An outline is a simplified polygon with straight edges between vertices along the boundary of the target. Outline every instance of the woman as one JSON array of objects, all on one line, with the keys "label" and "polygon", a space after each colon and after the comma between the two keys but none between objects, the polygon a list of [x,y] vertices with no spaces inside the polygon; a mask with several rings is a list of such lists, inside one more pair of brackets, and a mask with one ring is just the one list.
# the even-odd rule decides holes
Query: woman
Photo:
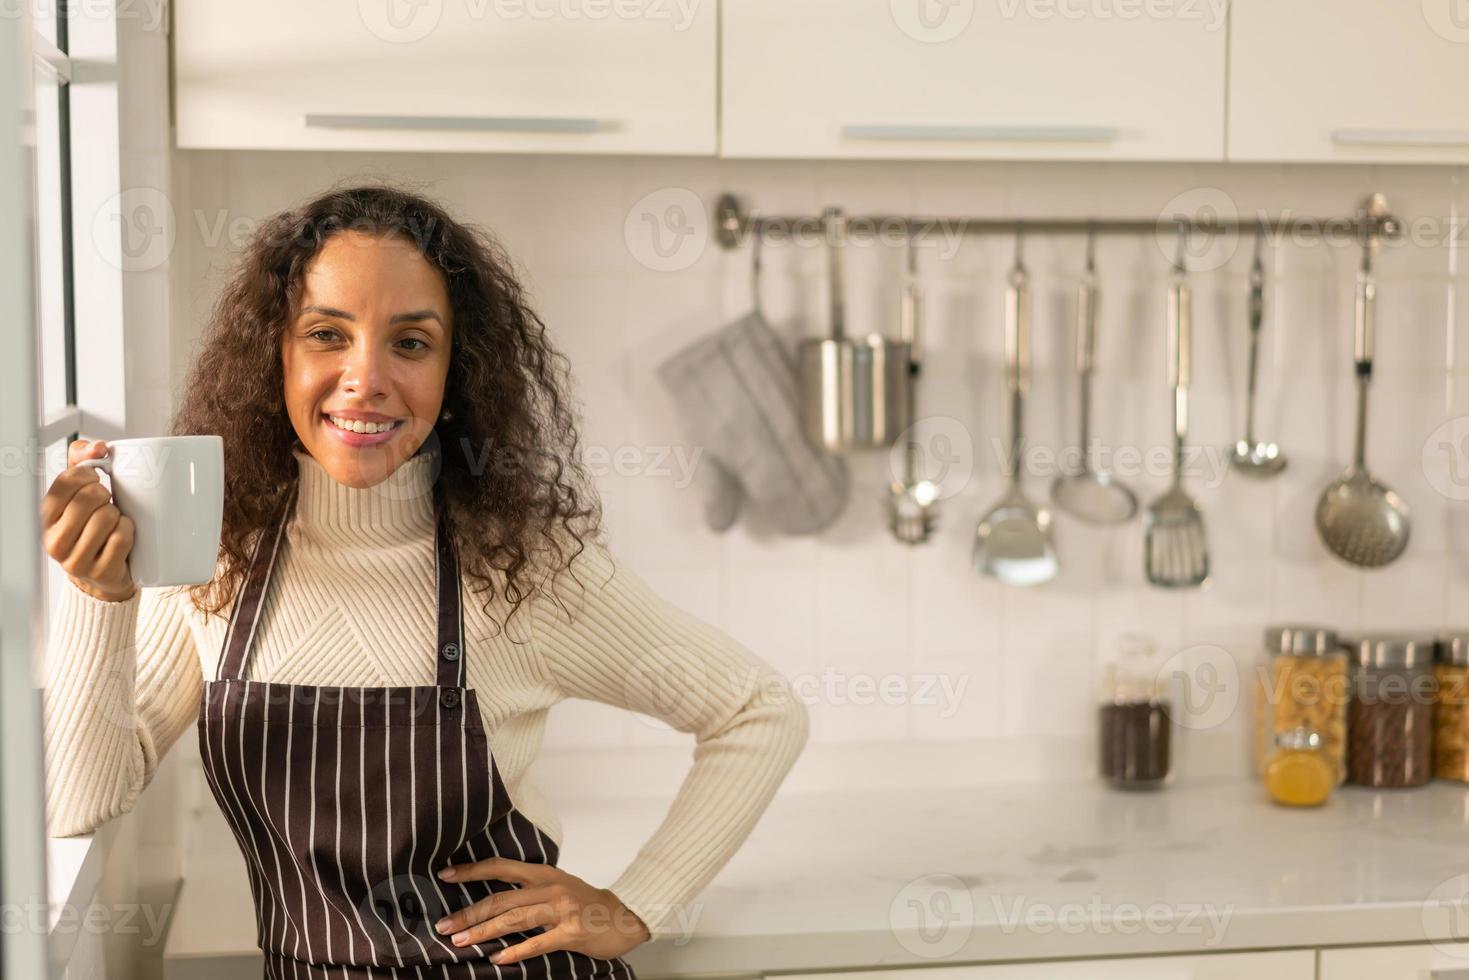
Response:
[{"label": "woman", "polygon": [[[45,548],[69,576],[47,654],[48,818],[53,834],[80,834],[131,808],[167,750],[197,718],[204,770],[247,862],[267,977],[468,976],[634,977],[621,955],[647,939],[689,929],[686,905],[742,843],[805,743],[808,717],[767,664],[732,639],[656,597],[605,549],[567,398],[565,366],[498,247],[427,200],[390,187],[361,186],[325,194],[260,226],[217,304],[172,426],[174,434],[216,433],[223,438],[228,483],[217,576],[207,584],[181,589],[135,589],[126,566],[134,531],[92,469],[75,463],[106,453],[105,443],[76,443],[41,504]],[[666,818],[619,879],[602,889],[557,868],[559,823],[524,774],[539,745],[548,708],[565,697],[591,698],[656,716],[699,740],[694,762]]]}]

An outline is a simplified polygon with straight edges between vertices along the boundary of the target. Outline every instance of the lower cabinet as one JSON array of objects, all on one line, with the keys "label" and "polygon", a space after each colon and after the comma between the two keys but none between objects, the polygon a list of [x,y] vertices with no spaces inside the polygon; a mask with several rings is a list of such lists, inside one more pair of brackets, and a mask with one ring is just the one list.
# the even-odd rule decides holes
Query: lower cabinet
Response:
[{"label": "lower cabinet", "polygon": [[1319,980],[1469,980],[1469,943],[1442,943],[1402,946],[1386,946],[1325,950],[1321,954]]},{"label": "lower cabinet", "polygon": [[[767,980],[937,980],[1315,980],[1315,952],[1310,949],[1259,953],[1224,953],[1197,955],[1033,963],[1012,965],[920,967],[834,973],[785,974]],[[1328,980],[1389,979],[1385,974],[1345,973]],[[1419,979],[1413,974],[1403,974],[1405,978]]]}]

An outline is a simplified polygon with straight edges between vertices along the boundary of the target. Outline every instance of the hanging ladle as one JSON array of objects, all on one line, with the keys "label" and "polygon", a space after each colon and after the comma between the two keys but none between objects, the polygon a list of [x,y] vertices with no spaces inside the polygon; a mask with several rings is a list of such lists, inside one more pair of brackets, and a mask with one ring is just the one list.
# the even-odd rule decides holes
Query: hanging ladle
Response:
[{"label": "hanging ladle", "polygon": [[920,353],[922,296],[917,277],[916,247],[910,235],[907,244],[906,271],[900,299],[900,340],[908,344],[909,356],[906,414],[907,428],[903,436],[903,479],[891,483],[887,505],[890,530],[900,543],[915,545],[927,541],[935,530],[937,515],[938,485],[918,475],[922,448],[917,439],[917,384],[921,371]]},{"label": "hanging ladle", "polygon": [[1249,319],[1250,345],[1247,375],[1245,437],[1236,443],[1230,461],[1232,466],[1242,474],[1254,477],[1271,477],[1281,472],[1288,462],[1275,443],[1255,441],[1254,426],[1260,338],[1263,322],[1264,300],[1263,292],[1264,274],[1261,255],[1264,237],[1263,224],[1257,228],[1254,257],[1250,272]]},{"label": "hanging ladle", "polygon": [[1077,331],[1075,353],[1075,365],[1080,391],[1080,464],[1075,472],[1058,476],[1051,487],[1052,498],[1058,507],[1087,522],[1100,525],[1119,524],[1129,520],[1137,513],[1138,501],[1134,493],[1104,468],[1092,468],[1090,458],[1090,428],[1091,382],[1095,364],[1095,328],[1098,305],[1098,280],[1095,264],[1095,229],[1089,229],[1087,240],[1086,265],[1078,291]]},{"label": "hanging ladle", "polygon": [[1023,490],[1020,478],[1023,447],[1023,402],[1029,379],[1030,343],[1030,302],[1028,274],[1021,260],[1021,231],[1017,228],[1014,265],[1009,274],[1006,295],[1006,382],[1010,400],[1010,447],[1003,464],[1008,485],[1004,494],[978,524],[972,559],[978,571],[1012,585],[1036,585],[1053,579],[1059,563],[1052,543],[1050,511],[1033,503]]}]

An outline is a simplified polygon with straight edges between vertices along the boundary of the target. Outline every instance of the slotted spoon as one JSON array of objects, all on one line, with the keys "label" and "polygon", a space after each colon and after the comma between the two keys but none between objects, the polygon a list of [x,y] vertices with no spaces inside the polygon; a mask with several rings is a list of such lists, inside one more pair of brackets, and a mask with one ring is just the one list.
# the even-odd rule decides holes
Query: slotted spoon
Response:
[{"label": "slotted spoon", "polygon": [[1146,578],[1153,585],[1166,588],[1189,588],[1201,586],[1208,579],[1209,563],[1206,536],[1202,511],[1182,485],[1183,456],[1188,427],[1188,403],[1192,361],[1191,289],[1188,284],[1185,265],[1186,231],[1181,227],[1178,252],[1172,275],[1168,298],[1168,321],[1170,364],[1174,422],[1171,486],[1148,506],[1144,521],[1145,533],[1144,556]]},{"label": "slotted spoon", "polygon": [[1338,479],[1323,492],[1316,507],[1315,522],[1318,534],[1327,548],[1343,560],[1362,567],[1380,567],[1397,559],[1407,547],[1411,530],[1409,509],[1400,496],[1371,477],[1365,462],[1365,448],[1368,390],[1371,378],[1375,328],[1375,282],[1371,262],[1376,236],[1366,241],[1358,277],[1355,310],[1355,369],[1358,385],[1356,429],[1353,459]]}]

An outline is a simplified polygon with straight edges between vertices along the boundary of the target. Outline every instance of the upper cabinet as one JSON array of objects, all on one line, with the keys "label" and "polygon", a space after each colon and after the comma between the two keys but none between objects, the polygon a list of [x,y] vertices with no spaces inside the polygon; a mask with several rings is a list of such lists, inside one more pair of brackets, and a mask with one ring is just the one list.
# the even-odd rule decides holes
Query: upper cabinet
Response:
[{"label": "upper cabinet", "polygon": [[1224,153],[1226,18],[1223,0],[1081,4],[1050,0],[723,0],[722,149],[723,156],[800,158],[1221,160]]},{"label": "upper cabinet", "polygon": [[710,155],[716,151],[716,2],[546,3],[535,0],[346,0],[329,3],[292,0],[177,0],[174,27],[177,142],[184,148],[327,149],[674,154]]},{"label": "upper cabinet", "polygon": [[1375,0],[1360,3],[1338,0],[1231,0],[1229,159],[1250,161],[1455,162],[1469,160],[1469,117],[1462,98],[1469,89],[1469,5],[1462,0]]}]

